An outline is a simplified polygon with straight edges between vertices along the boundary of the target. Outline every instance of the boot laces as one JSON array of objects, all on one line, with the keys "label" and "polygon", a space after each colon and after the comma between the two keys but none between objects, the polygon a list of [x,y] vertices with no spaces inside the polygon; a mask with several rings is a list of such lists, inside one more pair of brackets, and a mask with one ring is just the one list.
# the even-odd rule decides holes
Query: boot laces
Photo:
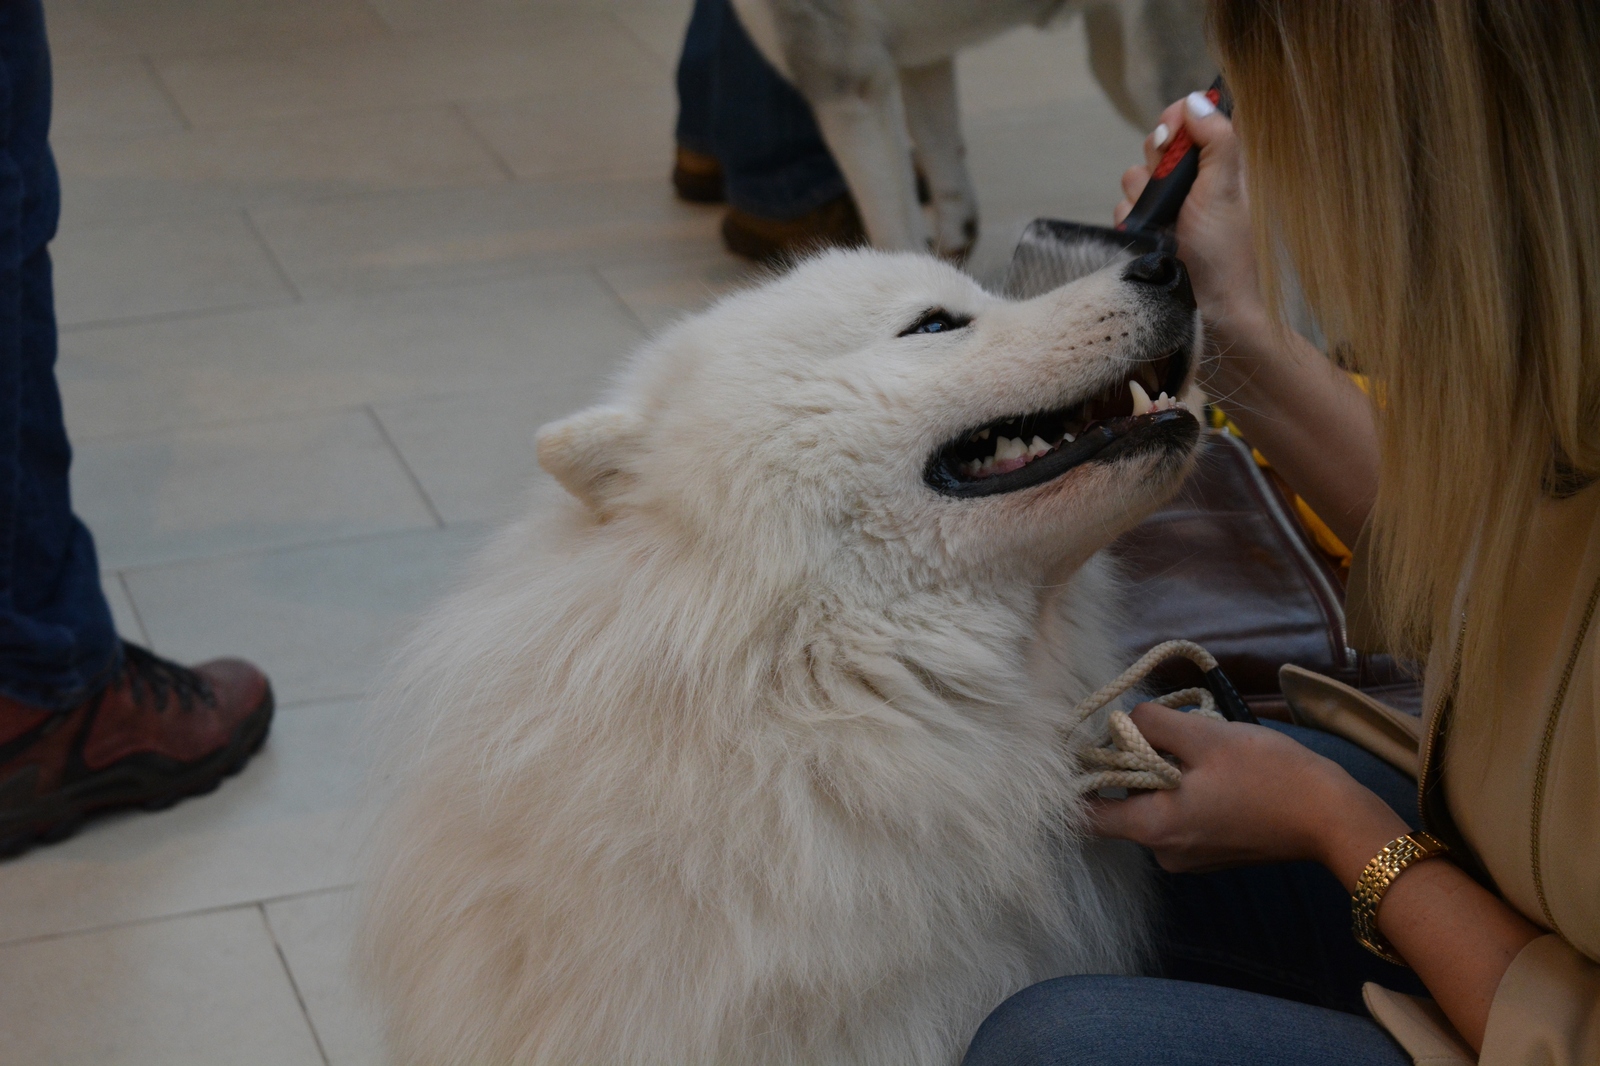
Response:
[{"label": "boot laces", "polygon": [[158,710],[165,710],[169,697],[175,698],[182,711],[192,710],[196,701],[212,704],[215,698],[212,688],[200,674],[181,665],[162,658],[150,651],[130,642],[123,641],[124,676],[135,701],[140,698],[141,691],[149,694]]}]

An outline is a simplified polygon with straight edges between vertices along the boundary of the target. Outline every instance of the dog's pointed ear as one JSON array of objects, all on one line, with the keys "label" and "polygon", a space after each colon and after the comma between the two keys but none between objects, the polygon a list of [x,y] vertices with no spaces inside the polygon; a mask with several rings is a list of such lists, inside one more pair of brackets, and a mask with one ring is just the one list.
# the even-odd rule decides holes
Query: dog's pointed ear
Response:
[{"label": "dog's pointed ear", "polygon": [[599,516],[604,516],[610,504],[632,481],[631,461],[641,444],[644,430],[643,419],[632,411],[615,407],[594,407],[542,427],[536,435],[537,460],[542,468]]}]

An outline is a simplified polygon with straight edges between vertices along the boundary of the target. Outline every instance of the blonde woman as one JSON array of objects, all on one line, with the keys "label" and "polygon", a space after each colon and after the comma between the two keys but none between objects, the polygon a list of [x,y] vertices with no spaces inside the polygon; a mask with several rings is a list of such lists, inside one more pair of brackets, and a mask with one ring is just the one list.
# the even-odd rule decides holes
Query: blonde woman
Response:
[{"label": "blonde woman", "polygon": [[[1034,986],[1005,1003],[976,1036],[967,1063],[1221,1064],[1600,1064],[1600,581],[1600,6],[1586,0],[1212,0],[1212,35],[1237,104],[1233,124],[1196,96],[1170,109],[1146,146],[1150,157],[1182,125],[1204,149],[1200,177],[1179,221],[1179,242],[1218,348],[1211,390],[1273,464],[1356,550],[1351,609],[1388,648],[1426,660],[1420,805],[1411,779],[1327,734],[1206,721],[1145,704],[1133,716],[1148,737],[1184,764],[1179,788],[1100,804],[1098,831],[1147,844],[1165,871],[1169,905],[1160,978],[1077,977]],[[1282,255],[1296,270],[1335,351],[1374,383],[1371,402],[1328,359],[1278,324],[1270,261]],[[1368,951],[1351,935],[1352,891],[1359,902]],[[1149,171],[1135,167],[1123,186],[1134,197]]]}]

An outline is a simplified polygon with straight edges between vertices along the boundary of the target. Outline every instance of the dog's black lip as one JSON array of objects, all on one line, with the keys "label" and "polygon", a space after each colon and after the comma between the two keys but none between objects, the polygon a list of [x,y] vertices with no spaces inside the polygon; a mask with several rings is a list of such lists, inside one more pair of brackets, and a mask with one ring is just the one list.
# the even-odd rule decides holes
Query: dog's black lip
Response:
[{"label": "dog's black lip", "polygon": [[[930,458],[924,472],[925,484],[942,495],[959,498],[973,498],[1020,491],[1055,479],[1089,461],[1108,461],[1153,447],[1190,448],[1199,437],[1196,416],[1181,408],[1151,414],[1106,419],[1089,426],[1072,443],[1062,443],[1055,450],[1016,470],[979,479],[964,477],[957,473],[955,451],[969,436],[971,429],[944,444]],[[1192,334],[1157,359],[1168,359],[1168,372],[1162,388],[1169,396],[1178,397],[1188,380],[1193,359]],[[1035,413],[1036,418],[1070,410],[1083,401],[1050,411]],[[1194,429],[1187,442],[1172,435],[1175,428],[1181,438],[1184,424]],[[1027,416],[1016,416],[991,421],[1021,421]]]},{"label": "dog's black lip", "polygon": [[1016,470],[980,479],[960,478],[950,466],[950,458],[944,449],[934,456],[925,472],[925,482],[937,493],[956,498],[974,498],[1015,492],[1045,484],[1088,462],[1107,462],[1150,451],[1189,450],[1199,439],[1199,422],[1187,409],[1177,408],[1098,422],[1074,440]]}]

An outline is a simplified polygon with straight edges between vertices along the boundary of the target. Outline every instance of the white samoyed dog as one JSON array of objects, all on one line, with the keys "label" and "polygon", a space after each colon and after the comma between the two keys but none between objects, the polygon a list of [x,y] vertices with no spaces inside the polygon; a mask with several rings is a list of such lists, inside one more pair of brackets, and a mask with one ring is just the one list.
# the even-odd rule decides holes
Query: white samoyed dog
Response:
[{"label": "white samoyed dog", "polygon": [[411,711],[368,898],[361,947],[399,1062],[432,1066],[699,1066],[705,1064],[912,1066],[955,1063],[986,1013],[1024,985],[1068,972],[1135,972],[1146,953],[1147,860],[1133,847],[1086,839],[1069,709],[1120,669],[1109,635],[1115,580],[1097,551],[1171,495],[1192,464],[1200,436],[1193,376],[1200,326],[1183,266],[1165,256],[1120,262],[1032,301],[1007,301],[932,256],[855,251],[828,253],[680,323],[642,349],[604,403],[540,430],[537,459],[562,487],[486,550],[465,588],[441,606],[411,642],[391,708]]}]

